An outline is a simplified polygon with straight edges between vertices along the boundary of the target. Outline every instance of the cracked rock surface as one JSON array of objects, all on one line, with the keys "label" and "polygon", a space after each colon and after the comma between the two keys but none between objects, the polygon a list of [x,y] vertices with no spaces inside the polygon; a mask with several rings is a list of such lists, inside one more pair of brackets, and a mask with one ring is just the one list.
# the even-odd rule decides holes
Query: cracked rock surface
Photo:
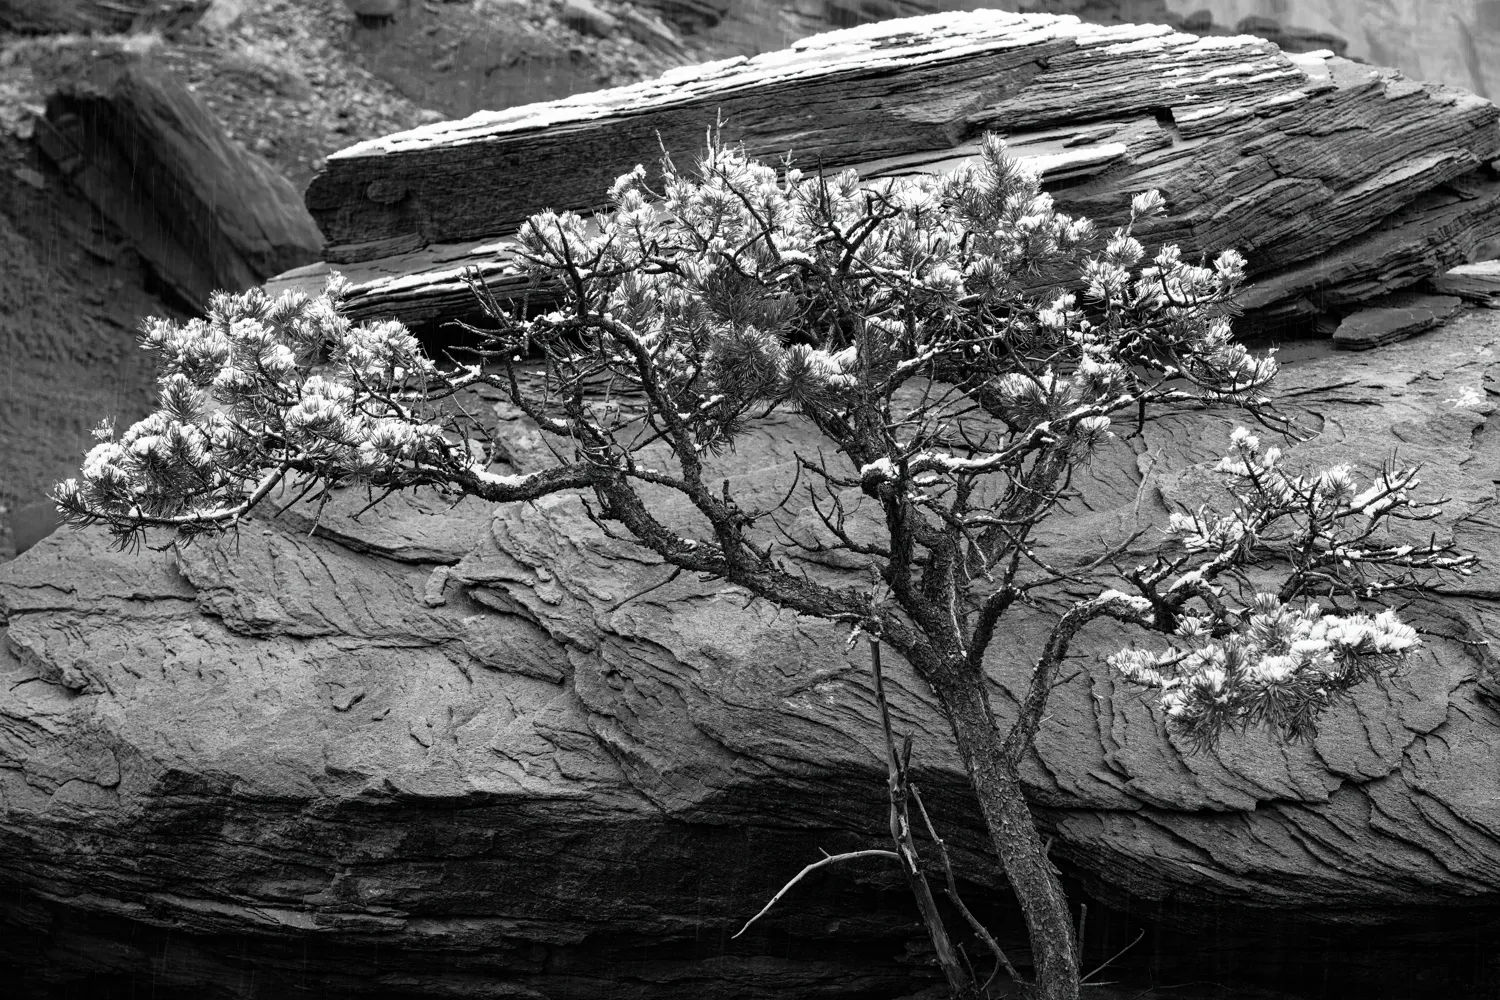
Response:
[{"label": "cracked rock surface", "polygon": [[[666,570],[651,556],[599,533],[571,498],[500,510],[409,496],[349,520],[365,499],[345,494],[317,521],[302,507],[223,539],[130,554],[111,551],[100,531],[60,531],[0,570],[0,918],[15,932],[9,952],[86,954],[91,976],[122,976],[153,968],[152,933],[173,932],[161,983],[198,997],[321,994],[561,997],[897,996],[932,982],[896,881],[852,867],[788,905],[757,939],[723,940],[816,853],[879,845],[885,780],[867,663],[840,631]],[[1412,340],[1351,356],[1318,341],[1284,351],[1283,402],[1315,436],[1288,449],[1292,463],[1375,465],[1392,454],[1424,465],[1424,487],[1452,499],[1434,528],[1484,556],[1484,567],[1403,612],[1425,631],[1426,650],[1391,684],[1366,687],[1328,718],[1313,744],[1280,748],[1252,735],[1190,758],[1165,736],[1159,711],[1098,660],[1129,638],[1103,629],[1090,634],[1055,700],[1026,775],[1061,864],[1097,898],[1173,913],[1179,924],[1226,912],[1265,926],[1378,927],[1408,919],[1477,928],[1500,917],[1500,678],[1487,645],[1500,635],[1500,433],[1494,421],[1500,330],[1491,312],[1471,312]],[[1180,412],[1100,451],[1072,514],[1048,523],[1047,558],[1064,562],[1140,525],[1161,525],[1170,506],[1215,499],[1212,465],[1240,414]],[[927,693],[899,662],[891,667],[897,729],[915,733],[917,774],[976,896],[1000,900],[952,742]],[[764,422],[725,461],[740,496],[770,490],[794,455],[813,446],[798,418],[784,414]],[[1014,620],[989,659],[999,711],[1011,712],[1047,612]],[[536,435],[513,421],[506,440],[518,468],[544,455]]]}]

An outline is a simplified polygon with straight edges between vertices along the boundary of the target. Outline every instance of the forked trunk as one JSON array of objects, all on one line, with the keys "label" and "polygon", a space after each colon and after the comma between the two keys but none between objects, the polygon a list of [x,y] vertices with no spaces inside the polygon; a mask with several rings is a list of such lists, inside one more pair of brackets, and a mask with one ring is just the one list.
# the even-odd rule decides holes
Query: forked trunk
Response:
[{"label": "forked trunk", "polygon": [[995,727],[982,677],[973,676],[958,667],[935,670],[929,679],[950,722],[995,849],[1022,910],[1027,925],[1033,953],[1035,982],[1029,993],[1030,1000],[1079,1000],[1080,976],[1071,918],[1065,895],[1047,857],[1016,772],[1004,759],[1001,736]]}]

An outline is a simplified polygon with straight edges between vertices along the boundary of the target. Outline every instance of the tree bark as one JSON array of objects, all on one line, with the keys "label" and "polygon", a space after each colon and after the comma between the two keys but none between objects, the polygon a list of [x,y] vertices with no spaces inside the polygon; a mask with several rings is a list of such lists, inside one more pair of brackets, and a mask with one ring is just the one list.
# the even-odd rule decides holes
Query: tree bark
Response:
[{"label": "tree bark", "polygon": [[1044,849],[1015,768],[1006,759],[981,675],[960,664],[944,664],[926,673],[954,733],[955,739],[997,854],[1025,917],[1033,953],[1034,981],[1029,1000],[1078,1000],[1080,989],[1079,965],[1068,902]]}]

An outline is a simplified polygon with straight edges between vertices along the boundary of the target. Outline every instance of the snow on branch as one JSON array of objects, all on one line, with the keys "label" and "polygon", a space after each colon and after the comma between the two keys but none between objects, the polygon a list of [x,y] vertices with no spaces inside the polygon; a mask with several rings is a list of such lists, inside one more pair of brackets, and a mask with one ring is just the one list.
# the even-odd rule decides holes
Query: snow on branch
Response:
[{"label": "snow on branch", "polygon": [[[1434,535],[1412,540],[1391,533],[1402,522],[1432,520],[1444,501],[1417,498],[1418,470],[1386,465],[1366,484],[1347,464],[1304,476],[1288,473],[1280,448],[1263,448],[1258,437],[1242,426],[1232,434],[1230,450],[1215,468],[1225,477],[1235,505],[1225,515],[1207,509],[1173,513],[1168,530],[1198,562],[1189,571],[1160,560],[1154,572],[1139,568],[1132,578],[1173,629],[1173,643],[1163,651],[1129,649],[1108,659],[1129,680],[1157,691],[1170,728],[1193,747],[1211,746],[1225,731],[1265,728],[1285,739],[1307,739],[1316,733],[1317,718],[1360,683],[1388,676],[1422,645],[1416,633],[1388,607],[1371,614],[1358,606],[1396,591],[1422,588],[1435,573],[1470,574],[1479,560]],[[1229,573],[1256,565],[1281,568],[1285,575],[1277,593],[1256,593],[1243,607],[1232,607],[1229,589],[1220,582]],[[1354,606],[1327,613],[1313,597]],[[1182,610],[1194,599],[1203,606],[1200,614]]]}]

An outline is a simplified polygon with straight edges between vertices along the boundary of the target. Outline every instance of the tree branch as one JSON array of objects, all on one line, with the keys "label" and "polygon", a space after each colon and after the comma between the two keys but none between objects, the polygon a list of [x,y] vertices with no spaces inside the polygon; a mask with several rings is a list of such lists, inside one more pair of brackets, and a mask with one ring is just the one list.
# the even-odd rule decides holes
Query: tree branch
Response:
[{"label": "tree branch", "polygon": [[745,923],[739,931],[732,935],[730,939],[737,939],[747,931],[751,925],[763,916],[788,892],[807,875],[820,868],[835,863],[866,857],[885,857],[900,861],[900,857],[896,852],[882,849],[869,849],[834,855],[829,855],[804,867],[801,871],[784,885],[763,908]]}]

